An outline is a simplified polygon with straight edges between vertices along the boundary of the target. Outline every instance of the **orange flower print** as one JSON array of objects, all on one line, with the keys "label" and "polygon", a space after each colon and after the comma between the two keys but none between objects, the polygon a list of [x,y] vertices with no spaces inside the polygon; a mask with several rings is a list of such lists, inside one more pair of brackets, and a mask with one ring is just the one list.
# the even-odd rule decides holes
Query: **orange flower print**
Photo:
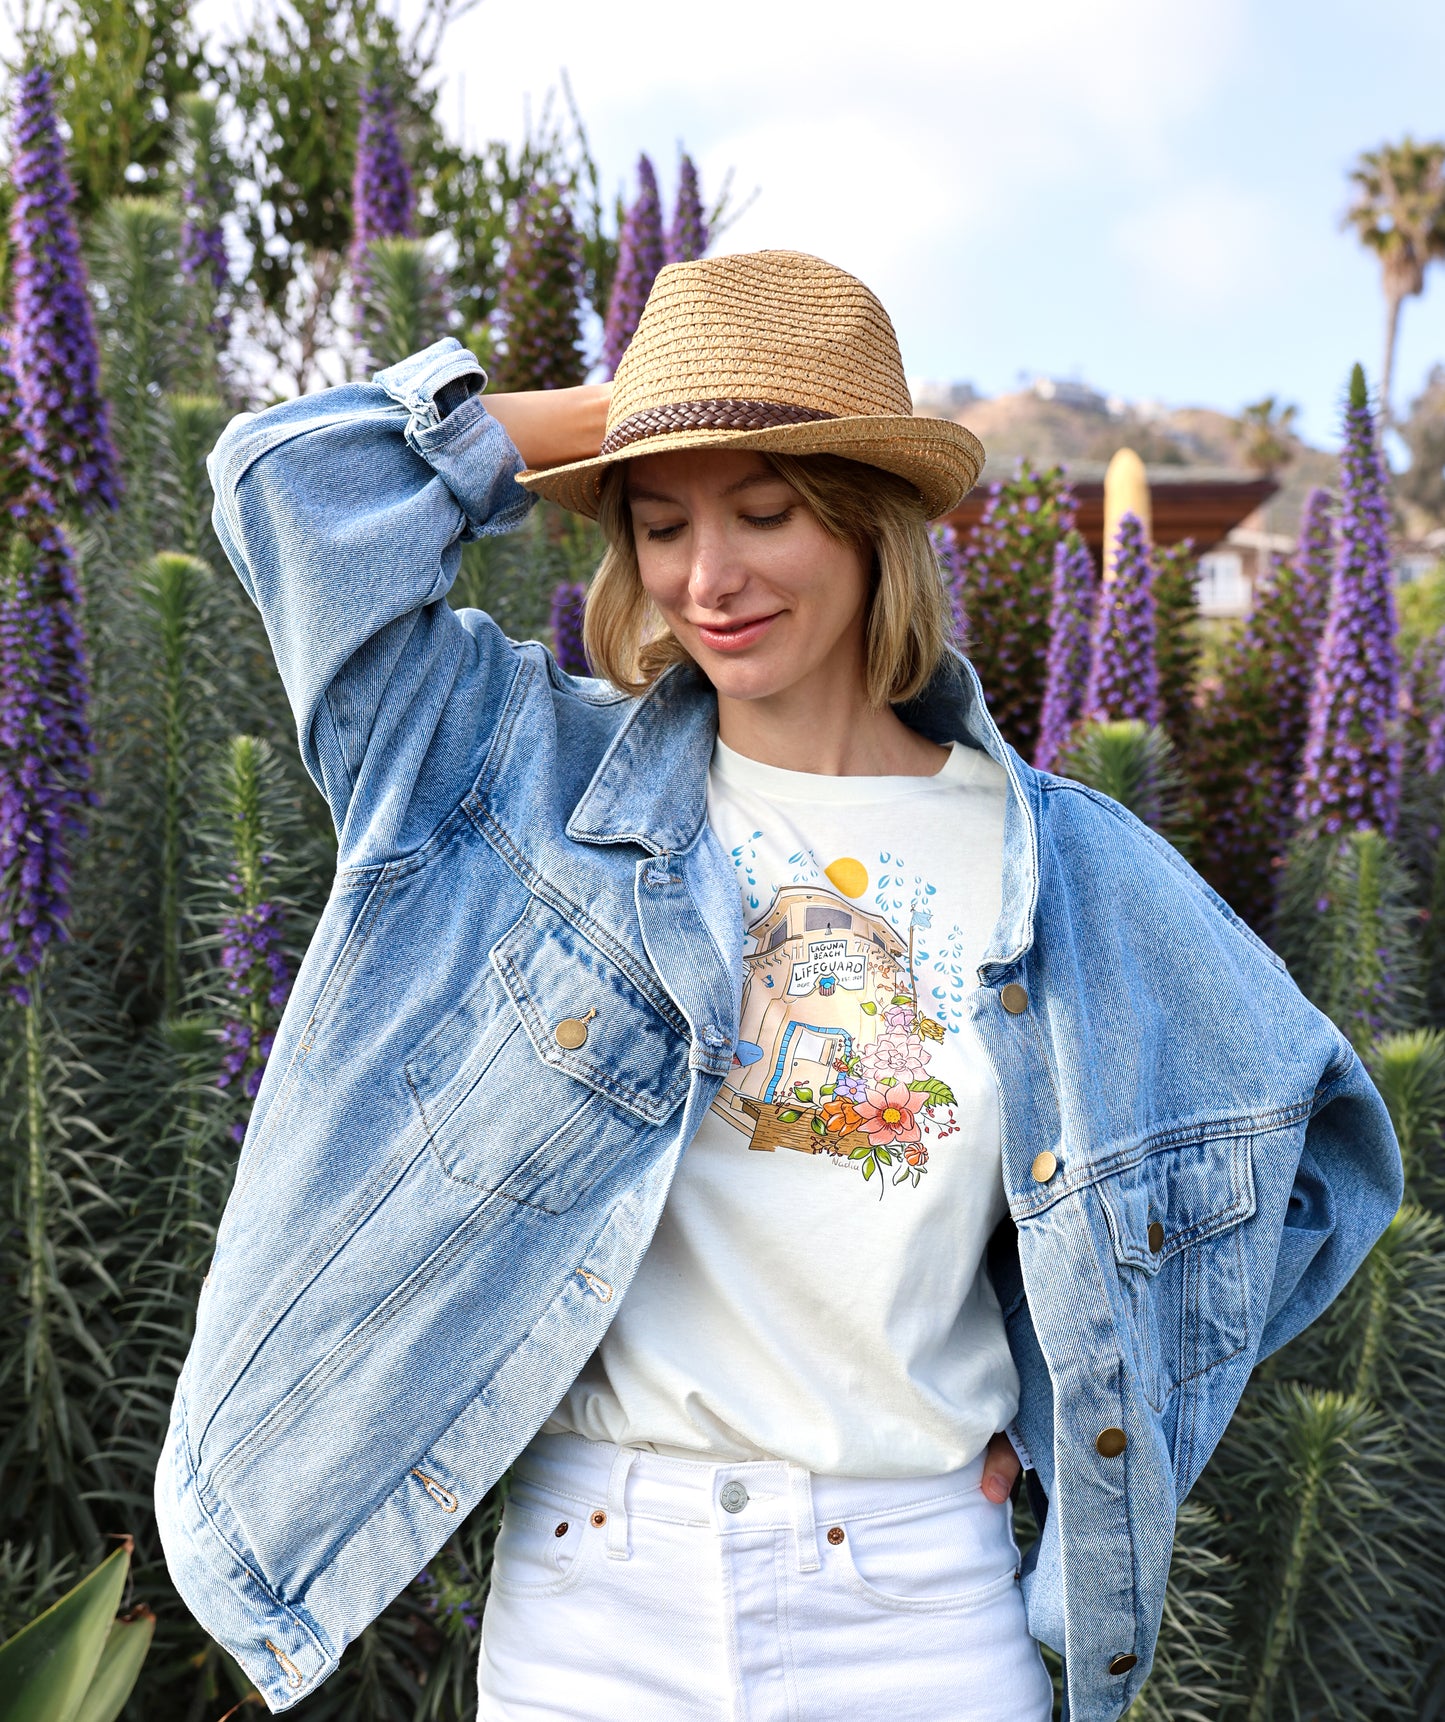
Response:
[{"label": "orange flower print", "polygon": [[846,1098],[835,1098],[820,1109],[827,1133],[844,1135],[862,1128],[862,1120],[857,1107]]},{"label": "orange flower print", "polygon": [[893,1084],[884,1089],[870,1087],[858,1110],[862,1128],[874,1146],[886,1146],[896,1142],[916,1142],[920,1140],[920,1125],[916,1115],[927,1099],[925,1093],[912,1091],[900,1084]]},{"label": "orange flower print", "polygon": [[906,1162],[910,1167],[920,1168],[926,1165],[928,1160],[928,1147],[920,1141],[915,1143],[909,1143],[904,1146],[902,1151]]}]

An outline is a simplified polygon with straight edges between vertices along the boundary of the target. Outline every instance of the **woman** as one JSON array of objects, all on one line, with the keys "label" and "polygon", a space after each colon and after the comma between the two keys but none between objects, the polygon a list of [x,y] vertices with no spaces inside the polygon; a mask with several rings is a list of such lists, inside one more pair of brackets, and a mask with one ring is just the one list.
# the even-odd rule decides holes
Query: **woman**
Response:
[{"label": "woman", "polygon": [[[1140,1689],[1158,1628],[1175,1510],[1219,1437],[1255,1359],[1301,1329],[1338,1290],[1399,1202],[1400,1159],[1382,1104],[1345,1039],[1297,993],[1280,963],[1167,846],[1103,796],[1028,768],[1000,737],[948,632],[925,526],[974,482],[983,452],[962,428],[912,416],[891,325],[866,287],[817,259],[774,251],[665,269],[612,390],[485,398],[472,356],[446,341],[376,378],[234,423],[213,455],[217,531],[266,621],[309,766],[337,821],[339,872],[269,1060],[220,1233],[156,1486],[163,1540],[181,1593],[279,1710],[302,1697],[515,1459],[481,1651],[481,1717],[1045,1718],[1051,1701],[1035,1638],[1062,1649],[1076,1722],[1118,1717]],[[600,518],[610,547],[588,598],[589,681],[445,601],[463,538],[514,526],[527,504],[518,485]],[[1018,1449],[1044,1529],[1021,1575],[1008,1521]]]}]

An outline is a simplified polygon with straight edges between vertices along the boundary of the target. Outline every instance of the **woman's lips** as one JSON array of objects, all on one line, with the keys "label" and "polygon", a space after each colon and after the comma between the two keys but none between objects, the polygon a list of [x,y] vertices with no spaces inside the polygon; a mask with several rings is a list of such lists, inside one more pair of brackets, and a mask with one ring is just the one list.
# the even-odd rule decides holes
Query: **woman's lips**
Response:
[{"label": "woman's lips", "polygon": [[721,652],[739,651],[757,642],[776,619],[779,613],[774,613],[735,624],[719,627],[698,624],[697,630],[700,641],[710,649]]}]

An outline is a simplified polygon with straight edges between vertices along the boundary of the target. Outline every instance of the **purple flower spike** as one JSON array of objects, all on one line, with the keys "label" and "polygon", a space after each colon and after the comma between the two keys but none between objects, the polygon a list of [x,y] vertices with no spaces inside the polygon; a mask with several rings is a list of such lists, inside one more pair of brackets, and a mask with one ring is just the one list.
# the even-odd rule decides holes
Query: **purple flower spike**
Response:
[{"label": "purple flower spike", "polygon": [[1334,549],[1330,496],[1316,488],[1305,502],[1296,554],[1290,563],[1274,564],[1256,586],[1252,609],[1242,632],[1223,657],[1216,690],[1197,715],[1191,746],[1191,768],[1205,826],[1213,836],[1203,864],[1210,882],[1253,927],[1266,928],[1273,909],[1277,869],[1292,832],[1294,791],[1307,732],[1309,697],[1327,610]]},{"label": "purple flower spike", "polygon": [[609,376],[613,375],[635,331],[655,279],[665,260],[660,202],[654,168],[645,153],[638,158],[639,194],[627,213],[619,236],[617,264],[604,323],[603,360]]},{"label": "purple flower spike", "polygon": [[30,538],[17,533],[11,540],[8,566],[0,571],[0,966],[11,996],[24,1005],[31,996],[23,978],[37,969],[47,944],[67,938],[71,839],[86,830],[81,810],[95,801],[89,783],[93,744],[86,719],[89,685],[78,588],[69,549],[60,530],[37,515]]},{"label": "purple flower spike", "polygon": [[561,582],[553,591],[550,610],[550,623],[554,655],[560,668],[569,674],[585,676],[592,674],[583,646],[583,620],[587,589],[582,583]]},{"label": "purple flower spike", "polygon": [[1395,604],[1389,550],[1389,481],[1361,368],[1356,365],[1351,381],[1342,458],[1339,557],[1331,602],[1310,699],[1308,731],[1295,811],[1303,832],[1314,837],[1370,827],[1388,838],[1394,833],[1401,791],[1401,746],[1395,723],[1399,673],[1395,642]]},{"label": "purple flower spike", "polygon": [[1060,468],[1038,470],[1025,460],[1011,479],[992,485],[981,522],[968,539],[944,549],[945,576],[953,600],[955,627],[980,678],[989,707],[1005,738],[1027,758],[1034,754],[1046,682],[1056,544],[1073,523],[1073,499]]},{"label": "purple flower spike", "polygon": [[583,381],[587,367],[582,354],[581,301],[582,258],[580,240],[564,189],[555,183],[534,183],[517,205],[506,266],[498,291],[496,315],[503,344],[493,375],[494,385],[511,392],[573,386]]},{"label": "purple flower spike", "polygon": [[1088,679],[1092,653],[1091,638],[1096,586],[1092,557],[1080,533],[1072,530],[1056,545],[1045,690],[1034,762],[1039,769],[1050,770],[1064,748],[1081,709]]},{"label": "purple flower spike", "polygon": [[371,78],[362,84],[352,195],[352,234],[350,256],[354,288],[358,300],[364,300],[367,292],[367,255],[371,244],[378,239],[411,237],[413,230],[413,196],[411,180],[398,133],[391,93],[385,84]]},{"label": "purple flower spike", "polygon": [[[242,877],[232,871],[226,882],[239,907],[221,923],[220,965],[225,990],[239,1014],[223,1023],[220,1032],[224,1051],[216,1086],[223,1089],[235,1087],[246,1101],[255,1099],[274,1038],[274,1030],[261,1025],[284,1007],[293,981],[283,944],[284,918],[280,905],[262,898],[250,902]],[[240,1142],[245,1126],[233,1126],[233,1136]]]},{"label": "purple flower spike", "polygon": [[[229,285],[229,262],[220,212],[227,204],[229,191],[214,143],[214,106],[196,98],[188,98],[189,159],[182,190],[182,219],[179,250],[180,269],[188,280],[203,283],[214,303]],[[229,308],[216,307],[209,330],[219,345],[224,345],[231,325]]]},{"label": "purple flower spike", "polygon": [[666,261],[670,263],[691,261],[702,257],[707,248],[709,236],[700,194],[697,170],[691,158],[684,152],[680,164],[678,189],[672,226],[667,238]]},{"label": "purple flower spike", "polygon": [[39,467],[55,475],[86,512],[118,505],[120,483],[116,453],[109,434],[107,406],[100,392],[98,349],[78,236],[70,208],[74,195],[55,118],[49,72],[34,65],[21,74],[14,91],[11,174],[16,194],[10,215],[13,291],[13,364],[19,383],[18,419],[21,431]]},{"label": "purple flower spike", "polygon": [[1427,774],[1435,775],[1445,771],[1445,626],[1437,632],[1426,653],[1428,682],[1423,703],[1427,713],[1422,764]]},{"label": "purple flower spike", "polygon": [[1151,725],[1160,721],[1156,657],[1153,585],[1154,568],[1141,520],[1130,512],[1120,521],[1113,577],[1103,582],[1092,646],[1092,660],[1081,715],[1087,721],[1141,720]]}]

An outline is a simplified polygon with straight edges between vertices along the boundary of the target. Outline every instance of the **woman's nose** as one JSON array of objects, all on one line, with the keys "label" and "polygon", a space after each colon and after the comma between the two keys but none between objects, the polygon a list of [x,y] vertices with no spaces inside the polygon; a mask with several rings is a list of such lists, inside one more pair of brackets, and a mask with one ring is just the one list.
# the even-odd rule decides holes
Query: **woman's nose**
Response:
[{"label": "woman's nose", "polygon": [[702,528],[694,532],[693,558],[689,578],[689,594],[695,604],[705,608],[715,608],[725,599],[734,594],[745,584],[746,576],[728,545],[725,535]]}]

